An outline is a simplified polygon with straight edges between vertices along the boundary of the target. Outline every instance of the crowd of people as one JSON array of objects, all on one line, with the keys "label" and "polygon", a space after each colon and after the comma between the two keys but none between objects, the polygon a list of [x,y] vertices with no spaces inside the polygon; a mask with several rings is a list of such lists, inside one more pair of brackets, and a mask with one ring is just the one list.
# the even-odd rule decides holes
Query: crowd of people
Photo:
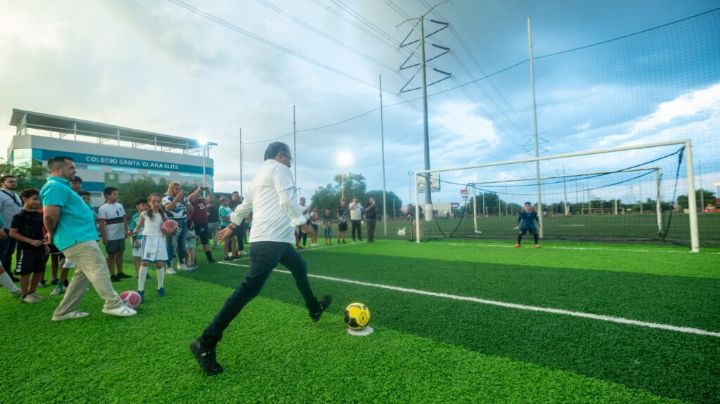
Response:
[{"label": "crowd of people", "polygon": [[[71,159],[59,158],[48,163],[52,174],[43,190],[31,189],[17,190],[18,179],[12,175],[5,175],[0,178],[0,255],[0,284],[24,303],[36,303],[45,299],[36,289],[53,286],[52,295],[63,295],[69,286],[68,271],[76,267],[76,263],[55,245],[43,217],[43,206],[53,201],[53,189],[65,190],[60,186],[65,185],[89,208],[92,231],[104,245],[104,259],[110,283],[134,277],[123,270],[126,246],[130,247],[140,295],[145,299],[145,281],[152,278],[147,269],[156,269],[158,297],[165,296],[164,275],[197,269],[197,251],[200,247],[207,263],[215,263],[212,253],[213,248],[222,247],[224,260],[231,261],[243,256],[252,222],[251,211],[227,236],[215,237],[223,230],[231,225],[231,215],[244,200],[237,191],[226,197],[215,198],[208,188],[198,187],[187,195],[179,182],[171,182],[164,193],[154,193],[136,198],[133,214],[129,216],[119,200],[119,188],[108,186],[103,191],[104,202],[96,211],[91,204],[91,194],[82,189],[82,179],[75,174],[74,165]],[[362,223],[367,225],[367,242],[373,242],[377,215],[374,197],[370,197],[365,208],[356,196],[348,205],[345,197],[341,198],[336,209],[309,206],[304,197],[299,197],[298,207],[305,222],[294,229],[295,248],[300,250],[310,247],[317,247],[321,228],[325,245],[346,244],[345,234],[350,225],[352,241],[363,241]],[[161,230],[162,223],[170,218],[178,224],[174,234],[164,235]],[[46,265],[50,261],[50,281],[46,281]],[[306,224],[309,231],[301,231]]]}]

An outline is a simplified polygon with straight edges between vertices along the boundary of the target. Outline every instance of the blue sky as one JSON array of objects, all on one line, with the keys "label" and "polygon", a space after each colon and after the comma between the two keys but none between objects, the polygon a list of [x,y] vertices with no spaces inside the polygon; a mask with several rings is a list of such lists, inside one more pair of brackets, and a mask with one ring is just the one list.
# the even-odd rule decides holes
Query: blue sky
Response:
[{"label": "blue sky", "polygon": [[[396,46],[412,27],[412,23],[399,24],[408,16],[419,16],[427,10],[429,2],[410,0],[339,1],[335,0],[182,1],[232,25],[221,25],[170,1],[106,1],[89,3],[78,0],[60,2],[0,0],[0,121],[8,122],[13,107],[64,115],[189,137],[205,137],[221,145],[210,152],[216,163],[216,188],[225,192],[239,188],[239,127],[243,132],[245,185],[251,177],[270,138],[291,143],[292,122],[292,107],[296,104],[298,184],[306,196],[344,170],[366,175],[369,189],[381,189],[379,111],[325,129],[307,130],[350,118],[379,107],[378,74],[382,74],[385,106],[414,99],[420,92],[397,94],[412,72],[396,71],[408,54]],[[706,188],[720,181],[717,138],[720,104],[720,12],[596,47],[536,60],[539,129],[543,154],[692,137]],[[449,89],[520,62],[528,58],[526,18],[532,16],[535,56],[547,55],[626,35],[720,7],[720,1],[490,1],[454,0],[437,7],[431,18],[449,22],[452,26],[431,39],[454,50],[433,62],[434,67],[453,73],[453,78],[430,88],[430,94]],[[531,156],[532,130],[527,62],[498,75],[430,98],[431,165],[438,168]],[[387,188],[408,199],[408,171],[423,167],[421,102],[411,101],[384,109]],[[336,156],[340,151],[351,151],[355,158],[348,168],[337,165]],[[6,148],[14,129],[0,126],[0,147]],[[291,51],[300,58],[237,32],[244,31]],[[439,199],[456,199],[455,194],[438,194]]]}]

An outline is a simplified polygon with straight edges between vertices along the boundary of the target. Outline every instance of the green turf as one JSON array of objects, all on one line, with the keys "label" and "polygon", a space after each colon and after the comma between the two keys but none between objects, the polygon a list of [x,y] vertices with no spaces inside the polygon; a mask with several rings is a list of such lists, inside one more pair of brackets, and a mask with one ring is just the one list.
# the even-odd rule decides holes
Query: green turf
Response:
[{"label": "green turf", "polygon": [[[616,215],[578,215],[566,217],[549,215],[544,217],[544,237],[548,239],[573,241],[596,240],[617,242],[640,241],[669,244],[673,243],[686,246],[690,245],[689,226],[689,215],[674,213],[671,218],[667,214],[663,220],[663,227],[667,232],[664,239],[658,238],[656,216],[652,214]],[[516,235],[517,216],[478,216],[477,227],[482,233],[476,235],[473,217],[467,217],[458,225],[459,219],[439,219],[429,222],[422,222],[422,237],[429,239],[443,238],[452,234],[457,238],[470,238],[482,240],[493,239],[514,239]],[[698,214],[698,233],[701,247],[720,248],[720,214]],[[388,226],[388,238],[396,238],[398,228],[405,227],[409,237],[410,223],[406,221],[389,221]],[[383,233],[383,227],[380,222],[377,228]]]},{"label": "green turf", "polygon": [[[76,401],[210,402],[229,401],[296,402],[395,402],[562,401],[637,402],[677,400],[720,402],[720,339],[543,313],[536,313],[316,279],[310,281],[318,294],[331,293],[336,301],[319,323],[310,322],[290,275],[273,273],[260,297],[253,301],[230,327],[219,347],[218,359],[228,370],[216,378],[203,377],[187,350],[187,344],[200,332],[245,274],[247,259],[228,264],[202,265],[198,271],[167,277],[168,298],[153,297],[154,279],[147,282],[148,299],[137,317],[124,320],[102,315],[100,299],[91,291],[81,307],[92,314],[89,318],[58,323],[48,320],[59,299],[42,290],[47,300],[33,305],[22,304],[0,293],[0,323],[9,346],[0,356],[8,380],[1,401],[18,402]],[[720,331],[720,257],[715,250],[692,255],[681,248],[670,248],[546,243],[543,249],[516,249],[474,242],[436,242],[421,244],[384,240],[374,244],[355,244],[304,252],[312,274],[524,304],[559,308]],[[350,337],[343,332],[342,308],[354,300],[370,305],[375,333],[368,337]],[[115,284],[118,290],[135,289],[134,279]]]}]

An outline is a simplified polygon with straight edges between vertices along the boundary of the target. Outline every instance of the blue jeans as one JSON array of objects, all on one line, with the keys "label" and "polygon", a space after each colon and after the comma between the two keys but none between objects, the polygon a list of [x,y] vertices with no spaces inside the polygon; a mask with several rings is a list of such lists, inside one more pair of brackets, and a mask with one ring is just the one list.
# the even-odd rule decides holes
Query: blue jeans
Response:
[{"label": "blue jeans", "polygon": [[305,261],[290,243],[264,241],[250,243],[249,269],[242,283],[226,301],[211,323],[204,331],[201,337],[201,341],[205,346],[214,347],[221,339],[224,331],[247,303],[258,295],[268,277],[279,263],[283,264],[292,274],[295,279],[296,286],[304,298],[306,306],[310,312],[316,312],[320,309],[318,302],[311,289],[307,275],[307,265]]},{"label": "blue jeans", "polygon": [[184,263],[186,252],[187,223],[187,220],[176,220],[178,223],[178,229],[174,235],[167,235],[167,244],[168,260],[166,263],[168,267],[171,267],[174,254],[174,246],[173,239],[177,240],[177,249],[178,263]]}]

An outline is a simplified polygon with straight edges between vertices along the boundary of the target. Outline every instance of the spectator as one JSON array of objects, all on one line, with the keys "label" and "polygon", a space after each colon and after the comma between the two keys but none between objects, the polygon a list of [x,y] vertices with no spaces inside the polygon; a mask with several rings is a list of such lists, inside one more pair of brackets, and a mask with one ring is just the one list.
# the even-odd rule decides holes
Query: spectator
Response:
[{"label": "spectator", "polygon": [[63,298],[53,314],[52,321],[59,321],[87,317],[88,313],[75,310],[81,303],[88,289],[88,284],[92,284],[104,302],[103,312],[110,315],[125,317],[136,315],[136,311],[126,306],[111,285],[109,269],[102,253],[97,244],[98,237],[93,212],[78,194],[70,188],[69,181],[75,174],[74,161],[70,157],[56,156],[47,161],[52,174],[39,193],[44,212],[44,223],[48,232],[48,236],[67,258],[71,259],[77,264],[77,268]]},{"label": "spectator", "polygon": [[357,233],[357,241],[362,241],[361,230],[361,224],[363,216],[363,207],[360,203],[357,197],[353,197],[352,201],[349,206],[350,217],[352,228],[352,237],[353,241],[356,241],[356,231]]},{"label": "spectator", "polygon": [[[19,213],[22,209],[23,204],[21,199],[16,192],[17,184],[17,180],[15,176],[11,175],[5,175],[0,178],[0,210],[4,223],[3,230],[6,236],[9,236],[10,227],[13,217]],[[12,267],[12,256],[15,252],[17,241],[10,237],[5,237],[0,240],[0,263],[3,267],[8,269]],[[11,275],[11,279],[16,283],[20,280]]]},{"label": "spectator", "polygon": [[369,243],[375,241],[374,238],[375,229],[377,221],[377,212],[375,198],[371,196],[368,201],[368,205],[365,211],[365,216],[367,223],[367,227],[368,233],[367,238]]}]

